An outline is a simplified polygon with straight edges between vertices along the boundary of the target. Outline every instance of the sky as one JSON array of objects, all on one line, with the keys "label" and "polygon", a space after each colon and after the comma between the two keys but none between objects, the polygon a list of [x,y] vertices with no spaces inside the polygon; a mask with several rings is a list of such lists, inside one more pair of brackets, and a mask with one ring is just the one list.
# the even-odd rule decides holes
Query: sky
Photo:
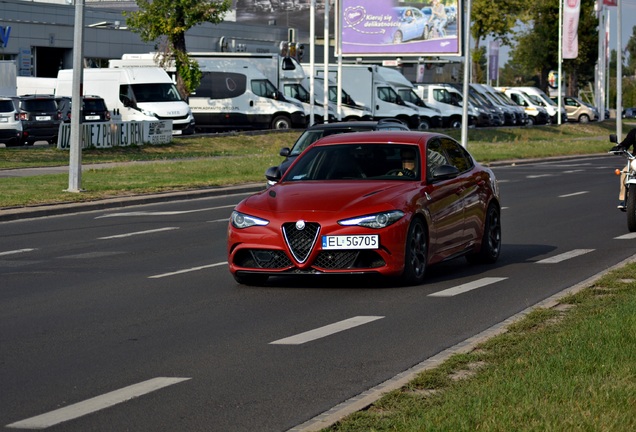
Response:
[{"label": "sky", "polygon": [[[622,48],[624,49],[626,45],[633,33],[633,27],[636,26],[636,0],[620,0],[621,2]],[[617,17],[618,7],[607,7],[610,13],[610,50],[617,50]],[[501,68],[509,59],[509,47],[500,47],[500,59],[499,64]]]}]

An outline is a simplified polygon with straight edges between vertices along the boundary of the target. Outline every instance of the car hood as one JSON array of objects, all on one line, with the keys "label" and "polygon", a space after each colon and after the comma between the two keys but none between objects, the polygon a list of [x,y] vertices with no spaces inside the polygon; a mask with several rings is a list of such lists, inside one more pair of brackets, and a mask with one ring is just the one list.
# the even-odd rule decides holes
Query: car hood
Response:
[{"label": "car hood", "polygon": [[268,189],[246,199],[243,203],[246,208],[241,210],[253,209],[259,212],[287,213],[302,212],[337,212],[343,214],[364,214],[399,207],[408,201],[409,190],[414,191],[416,182],[410,181],[378,181],[366,180],[354,181],[345,181],[313,182],[299,182],[279,183]]}]

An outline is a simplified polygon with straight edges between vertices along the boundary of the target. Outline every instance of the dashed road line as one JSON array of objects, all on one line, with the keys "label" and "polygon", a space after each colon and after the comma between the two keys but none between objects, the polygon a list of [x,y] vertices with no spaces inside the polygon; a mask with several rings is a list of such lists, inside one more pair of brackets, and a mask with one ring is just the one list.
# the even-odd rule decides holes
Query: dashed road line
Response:
[{"label": "dashed road line", "polygon": [[507,277],[488,277],[480,279],[444,290],[430,294],[429,293],[428,297],[450,297],[464,293],[479,288],[499,282],[508,279]]},{"label": "dashed road line", "polygon": [[579,192],[578,192],[567,194],[561,195],[557,197],[561,198],[565,198],[575,196],[577,196],[589,193],[589,191],[581,191]]},{"label": "dashed road line", "polygon": [[292,336],[271,342],[269,344],[280,345],[298,345],[332,335],[333,334],[375,321],[384,318],[383,316],[357,316],[355,317],[338,322],[322,327]]},{"label": "dashed road line", "polygon": [[219,266],[223,265],[227,265],[227,262],[221,262],[217,263],[201,266],[189,268],[167,273],[151,276],[147,277],[150,279],[154,279],[172,276],[191,272]]},{"label": "dashed road line", "polygon": [[15,250],[0,252],[0,256],[4,256],[23,253],[34,251],[38,249],[32,248],[22,248],[24,249],[19,249]]},{"label": "dashed road line", "polygon": [[583,255],[593,251],[596,249],[576,249],[571,251],[557,255],[552,257],[537,261],[538,264],[550,264],[559,263],[563,261]]},{"label": "dashed road line", "polygon": [[614,239],[623,240],[628,240],[636,238],[636,232],[632,232],[632,233],[625,234],[614,238]]},{"label": "dashed road line", "polygon": [[114,391],[34,417],[6,425],[7,428],[24,429],[43,429],[99,411],[160,389],[169,386],[191,379],[192,378],[181,378],[159,377]]},{"label": "dashed road line", "polygon": [[139,235],[149,234],[154,233],[174,230],[178,230],[180,227],[166,227],[152,230],[148,230],[135,232],[104,237],[100,237],[97,239],[102,240],[115,239],[120,238],[124,238]]}]

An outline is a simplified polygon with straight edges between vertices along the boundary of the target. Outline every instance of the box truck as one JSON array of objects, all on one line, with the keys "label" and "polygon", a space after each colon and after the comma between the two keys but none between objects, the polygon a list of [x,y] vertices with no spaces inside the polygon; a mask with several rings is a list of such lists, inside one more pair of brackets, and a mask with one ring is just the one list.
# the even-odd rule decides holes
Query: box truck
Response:
[{"label": "box truck", "polygon": [[414,85],[398,70],[382,66],[378,66],[377,71],[382,77],[387,82],[395,88],[399,95],[406,104],[419,112],[420,120],[420,124],[419,129],[427,129],[431,127],[436,128],[442,127],[444,123],[448,123],[448,119],[444,120],[447,115],[437,108],[429,107],[414,91]]},{"label": "box truck", "polygon": [[[194,133],[194,119],[190,107],[181,97],[169,75],[160,67],[122,67],[120,68],[88,68],[83,70],[83,93],[100,96],[104,99],[109,109],[119,112],[123,121],[143,121],[172,120],[173,135],[186,135]],[[72,91],[73,69],[67,69],[58,71],[55,93],[56,97],[72,97]]]},{"label": "box truck", "polygon": [[[356,102],[369,108],[373,117],[377,120],[385,118],[396,118],[404,122],[412,129],[417,129],[421,126],[419,112],[406,104],[391,84],[386,81],[378,71],[379,65],[358,65],[344,64],[342,68],[342,88],[354,98]],[[319,77],[325,77],[324,64],[315,64],[315,75]],[[330,65],[328,78],[337,80],[337,65]]]},{"label": "box truck", "polygon": [[[192,53],[188,55],[198,62],[202,75],[200,86],[189,96],[188,101],[199,130],[220,129],[282,129],[294,127],[301,128],[306,127],[308,106],[297,100],[285,96],[277,84],[301,82],[305,75],[300,68],[300,75],[276,54],[218,53],[214,52]],[[157,53],[146,53],[142,54],[124,54],[121,60],[109,60],[109,67],[130,67],[156,64]],[[174,65],[169,65],[166,70],[170,74],[174,74]],[[322,111],[317,112],[322,115]]]}]

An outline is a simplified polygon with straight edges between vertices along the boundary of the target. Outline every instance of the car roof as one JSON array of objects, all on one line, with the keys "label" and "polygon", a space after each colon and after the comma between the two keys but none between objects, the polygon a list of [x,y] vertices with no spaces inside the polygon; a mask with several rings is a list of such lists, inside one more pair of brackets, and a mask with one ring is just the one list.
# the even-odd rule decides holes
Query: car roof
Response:
[{"label": "car roof", "polygon": [[343,129],[352,128],[367,128],[370,130],[380,127],[397,127],[404,126],[406,131],[409,128],[402,122],[398,120],[387,120],[373,121],[349,121],[345,122],[323,123],[315,124],[306,129],[310,131],[319,130]]},{"label": "car roof", "polygon": [[311,145],[322,146],[341,144],[372,143],[420,144],[425,142],[434,137],[443,137],[444,135],[438,133],[434,133],[414,131],[373,131],[371,132],[358,132],[343,134],[336,134],[325,137],[317,141]]}]

